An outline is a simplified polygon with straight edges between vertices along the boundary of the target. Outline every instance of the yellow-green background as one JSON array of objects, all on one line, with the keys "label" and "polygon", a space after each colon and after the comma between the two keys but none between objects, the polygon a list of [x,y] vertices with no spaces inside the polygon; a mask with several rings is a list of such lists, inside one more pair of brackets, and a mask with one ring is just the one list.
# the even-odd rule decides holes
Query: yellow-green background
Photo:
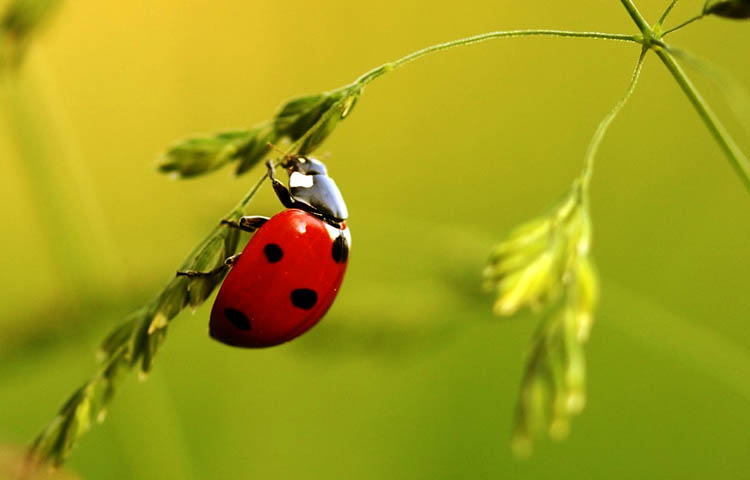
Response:
[{"label": "yellow-green background", "polygon": [[[290,344],[258,352],[231,349],[207,338],[208,305],[175,318],[151,376],[145,384],[130,378],[121,388],[103,426],[94,428],[76,447],[67,466],[89,479],[393,478],[750,478],[750,328],[748,195],[682,93],[654,55],[648,57],[638,90],[603,142],[593,182],[594,252],[602,279],[602,300],[589,348],[589,404],[565,443],[540,442],[531,460],[513,459],[507,444],[524,352],[535,319],[500,320],[490,315],[491,298],[481,293],[479,276],[486,254],[508,229],[540,212],[564,191],[578,171],[589,138],[601,118],[622,94],[639,51],[635,45],[591,40],[528,38],[499,40],[431,56],[371,83],[354,112],[319,150],[348,201],[354,239],[348,274],[336,303],[319,327]],[[248,125],[270,117],[279,103],[292,96],[335,88],[373,67],[426,45],[491,30],[538,27],[635,33],[635,27],[618,1],[339,2],[210,0],[129,2],[65,1],[64,5],[35,42],[14,86],[5,84],[0,122],[0,253],[0,445],[24,445],[54,414],[64,398],[93,371],[96,343],[121,317],[155,294],[184,256],[261,174],[257,169],[236,180],[227,169],[193,181],[175,181],[155,173],[155,156],[172,141],[190,134]],[[749,24],[710,18],[674,35],[671,39],[720,66],[750,86]],[[713,84],[691,72],[747,152],[750,139]],[[269,188],[264,188],[248,213],[271,214],[280,209]],[[670,24],[699,12],[700,1],[683,0]],[[641,0],[638,6],[654,21],[667,0]]]}]

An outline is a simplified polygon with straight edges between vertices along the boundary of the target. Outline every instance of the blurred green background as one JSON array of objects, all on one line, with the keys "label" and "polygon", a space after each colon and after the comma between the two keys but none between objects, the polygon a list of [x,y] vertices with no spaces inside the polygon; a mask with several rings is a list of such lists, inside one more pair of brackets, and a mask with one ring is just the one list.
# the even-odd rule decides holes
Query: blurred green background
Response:
[{"label": "blurred green background", "polygon": [[[656,57],[649,54],[638,90],[604,141],[593,181],[594,254],[602,279],[602,300],[588,349],[588,405],[565,443],[540,441],[531,460],[516,460],[508,447],[523,354],[536,322],[532,317],[504,320],[490,316],[491,298],[480,291],[480,272],[490,248],[513,226],[538,214],[564,191],[579,170],[586,145],[598,122],[624,91],[638,52],[638,46],[590,40],[529,38],[498,40],[425,58],[371,84],[355,110],[319,151],[346,197],[354,239],[348,274],[337,302],[321,324],[295,342],[262,351],[233,350],[207,338],[209,304],[176,318],[148,382],[130,378],[119,391],[106,422],[83,438],[67,465],[85,479],[379,478],[750,478],[750,346],[748,276],[750,261],[748,195],[686,99]],[[636,28],[619,2],[396,2],[159,0],[115,3],[80,0],[65,3],[31,48],[15,82],[4,81],[0,122],[0,217],[3,223],[0,322],[0,444],[23,446],[51,419],[63,400],[94,371],[96,345],[110,327],[160,289],[182,259],[261,174],[259,168],[236,180],[228,169],[192,181],[175,181],[155,173],[155,158],[171,141],[191,134],[249,125],[270,117],[283,99],[339,87],[371,68],[429,44],[497,29],[556,28],[634,33]],[[673,36],[671,40],[720,66],[750,87],[749,25],[708,18]],[[714,85],[693,71],[692,76],[748,153],[750,138]],[[262,190],[247,213],[272,215],[280,208],[269,187]],[[671,25],[700,11],[702,1],[683,0],[671,17]],[[651,21],[661,13],[667,0],[637,2]]]}]

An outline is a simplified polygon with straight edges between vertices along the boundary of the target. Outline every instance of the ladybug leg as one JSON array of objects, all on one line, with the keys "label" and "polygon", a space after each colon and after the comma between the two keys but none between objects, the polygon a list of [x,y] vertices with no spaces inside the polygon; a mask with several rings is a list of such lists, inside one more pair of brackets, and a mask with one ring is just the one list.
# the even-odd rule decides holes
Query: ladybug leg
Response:
[{"label": "ladybug leg", "polygon": [[239,258],[241,254],[235,254],[225,259],[224,264],[212,270],[205,272],[197,271],[195,270],[177,271],[176,276],[185,276],[190,278],[201,277],[205,277],[212,276],[219,273],[228,267],[232,267],[236,262]]},{"label": "ladybug leg", "polygon": [[[225,266],[230,267],[234,266],[238,259],[240,258],[241,254],[235,254],[225,259],[224,264]],[[219,267],[222,268],[224,267]]]},{"label": "ladybug leg", "polygon": [[293,199],[290,192],[284,184],[276,178],[274,172],[275,168],[271,159],[266,164],[268,171],[268,175],[273,187],[274,191],[281,202],[286,208],[296,208],[297,204]]},{"label": "ladybug leg", "polygon": [[239,225],[240,229],[250,232],[254,231],[258,229],[266,223],[269,219],[269,217],[261,216],[244,216],[240,218]]},{"label": "ladybug leg", "polygon": [[230,227],[239,229],[243,231],[249,232],[253,232],[260,228],[270,218],[262,216],[244,216],[240,218],[239,222],[236,222],[228,220],[222,220],[221,224],[230,226]]}]

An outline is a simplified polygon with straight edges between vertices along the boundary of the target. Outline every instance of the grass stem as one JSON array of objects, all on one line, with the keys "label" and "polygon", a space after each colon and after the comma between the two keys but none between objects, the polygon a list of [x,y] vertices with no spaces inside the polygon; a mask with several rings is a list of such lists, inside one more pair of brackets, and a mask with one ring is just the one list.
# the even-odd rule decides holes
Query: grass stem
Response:
[{"label": "grass stem", "polygon": [[653,35],[653,31],[648,23],[640,12],[635,5],[632,0],[621,0],[621,2],[628,12],[633,20],[641,31],[646,39],[651,39]]},{"label": "grass stem", "polygon": [[666,19],[678,2],[680,0],[672,0],[672,1],[669,5],[665,11],[661,16],[657,22],[657,27],[661,27]]},{"label": "grass stem", "polygon": [[645,46],[641,52],[631,77],[630,83],[626,92],[622,98],[617,102],[613,108],[602,120],[598,126],[590,142],[585,155],[583,172],[581,176],[581,182],[584,189],[587,188],[593,171],[594,161],[600,145],[608,129],[612,122],[626,104],[633,93],[639,79],[646,53],[648,50]]},{"label": "grass stem", "polygon": [[664,37],[668,34],[683,28],[684,27],[692,23],[693,22],[703,18],[705,14],[701,14],[689,19],[674,27],[665,31],[662,33],[662,37]]},{"label": "grass stem", "polygon": [[544,29],[495,31],[442,43],[423,48],[399,59],[376,68],[364,74],[354,82],[363,86],[382,75],[429,54],[440,51],[462,46],[480,43],[490,40],[501,38],[507,38],[533,36],[579,38],[588,38],[626,42],[641,43],[640,39],[636,36],[624,34],[616,34],[597,32],[584,32]]},{"label": "grass stem", "polygon": [[740,177],[746,188],[750,189],[750,163],[747,158],[691,81],[673,56],[668,50],[659,47],[654,50],[675,79],[694,107],[706,126],[729,160],[732,166]]}]

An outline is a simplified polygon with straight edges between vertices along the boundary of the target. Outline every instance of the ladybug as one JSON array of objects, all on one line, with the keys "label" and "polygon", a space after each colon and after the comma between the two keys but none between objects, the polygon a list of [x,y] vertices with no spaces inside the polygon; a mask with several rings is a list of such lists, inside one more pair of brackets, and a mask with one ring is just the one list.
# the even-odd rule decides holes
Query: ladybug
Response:
[{"label": "ladybug", "polygon": [[[289,341],[306,332],[322,318],[336,297],[347,267],[351,238],[345,221],[348,213],[341,193],[321,161],[303,156],[288,156],[281,166],[287,169],[289,177],[288,188],[275,177],[273,162],[267,162],[268,172],[274,191],[286,209],[271,218],[256,216],[242,217],[237,223],[224,221],[231,226],[255,233],[241,253],[227,261],[232,268],[221,286],[211,312],[209,330],[211,337],[227,345],[250,348],[269,347]],[[193,276],[199,272],[179,272],[184,275]]]}]

